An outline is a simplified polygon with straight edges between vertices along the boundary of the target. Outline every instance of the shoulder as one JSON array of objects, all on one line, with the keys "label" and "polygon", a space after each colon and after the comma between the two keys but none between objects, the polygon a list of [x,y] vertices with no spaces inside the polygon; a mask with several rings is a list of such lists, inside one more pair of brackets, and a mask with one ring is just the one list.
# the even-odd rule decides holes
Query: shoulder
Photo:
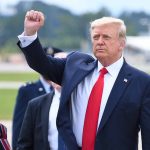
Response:
[{"label": "shoulder", "polygon": [[27,82],[22,85],[19,89],[20,90],[30,90],[36,87],[37,87],[37,82],[35,82],[29,81],[31,82]]},{"label": "shoulder", "polygon": [[40,105],[46,102],[47,101],[48,101],[52,100],[54,93],[52,92],[48,93],[45,94],[32,99],[33,100],[29,101],[29,105],[35,105],[39,104]]},{"label": "shoulder", "polygon": [[74,61],[79,60],[77,61],[82,60],[86,61],[91,62],[95,60],[92,56],[92,55],[85,53],[80,52],[78,51],[74,51],[76,52],[72,52],[68,55],[67,59],[73,61],[71,60],[76,60]]},{"label": "shoulder", "polygon": [[150,75],[142,70],[139,69],[135,67],[128,64],[127,65],[128,69],[134,76],[134,77],[143,82],[145,82],[150,83]]}]

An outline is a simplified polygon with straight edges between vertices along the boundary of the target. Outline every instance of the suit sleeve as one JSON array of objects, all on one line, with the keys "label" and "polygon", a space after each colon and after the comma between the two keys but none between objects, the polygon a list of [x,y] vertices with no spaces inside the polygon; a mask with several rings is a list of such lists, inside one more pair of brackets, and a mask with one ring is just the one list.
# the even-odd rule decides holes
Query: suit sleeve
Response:
[{"label": "suit sleeve", "polygon": [[34,121],[35,123],[34,118],[36,112],[34,112],[33,105],[33,103],[29,102],[24,118],[20,133],[17,146],[17,150],[33,150],[34,136]]},{"label": "suit sleeve", "polygon": [[50,80],[60,85],[61,85],[62,78],[65,65],[66,60],[64,59],[57,59],[50,56],[46,56],[46,55],[40,43],[38,38],[28,46],[24,48],[20,47],[20,42],[18,42],[19,49],[20,48],[24,54],[28,64],[31,68],[38,72],[49,79]]},{"label": "suit sleeve", "polygon": [[143,97],[143,101],[141,111],[140,123],[141,129],[142,145],[143,150],[150,150],[150,81],[145,89],[145,93]]}]

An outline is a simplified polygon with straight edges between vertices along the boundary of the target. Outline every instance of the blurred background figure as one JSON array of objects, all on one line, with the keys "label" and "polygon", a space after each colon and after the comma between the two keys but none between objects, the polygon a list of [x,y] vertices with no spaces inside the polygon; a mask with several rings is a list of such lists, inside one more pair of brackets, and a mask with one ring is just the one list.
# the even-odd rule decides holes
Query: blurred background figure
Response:
[{"label": "blurred background figure", "polygon": [[[66,147],[63,142],[61,137],[58,134],[57,128],[56,125],[56,119],[60,101],[61,87],[61,86],[53,82],[51,82],[53,89],[51,92],[35,98],[29,102],[27,108],[20,133],[18,140],[17,149],[18,150],[30,150],[28,149],[37,150],[66,150]],[[68,54],[60,52],[62,53],[57,53],[55,57],[64,58]]]},{"label": "blurred background figure", "polygon": [[0,123],[0,150],[10,150],[11,149],[9,143],[7,139],[7,129],[4,125]]},{"label": "blurred background figure", "polygon": [[[47,80],[47,78],[43,76],[40,76],[39,80],[38,80],[34,82],[30,82],[25,85],[24,85],[19,88],[16,100],[16,104],[15,104],[13,117],[12,128],[12,149],[15,150],[16,150],[17,142],[20,131],[22,124],[25,112],[29,101],[34,98],[42,95],[46,93],[48,93],[52,90],[51,81]],[[63,50],[53,47],[44,47],[43,49],[47,55],[54,56],[55,53],[63,52],[61,51]]]}]

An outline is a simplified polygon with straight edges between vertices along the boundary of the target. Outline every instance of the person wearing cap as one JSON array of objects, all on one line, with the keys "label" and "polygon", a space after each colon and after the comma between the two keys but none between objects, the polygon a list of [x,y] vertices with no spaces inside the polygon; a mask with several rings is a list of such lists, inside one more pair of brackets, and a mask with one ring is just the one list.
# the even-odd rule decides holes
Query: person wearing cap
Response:
[{"label": "person wearing cap", "polygon": [[[45,77],[41,75],[40,74],[40,78],[37,81],[33,82],[29,82],[19,88],[16,100],[16,103],[14,109],[12,125],[12,149],[15,150],[16,150],[18,137],[19,137],[20,131],[22,124],[25,112],[29,101],[34,98],[45,94],[51,92],[52,87],[51,85],[51,81],[49,80]],[[62,52],[63,51],[57,48],[49,47],[45,47],[43,48],[46,54],[47,55],[52,56],[56,53]]]}]

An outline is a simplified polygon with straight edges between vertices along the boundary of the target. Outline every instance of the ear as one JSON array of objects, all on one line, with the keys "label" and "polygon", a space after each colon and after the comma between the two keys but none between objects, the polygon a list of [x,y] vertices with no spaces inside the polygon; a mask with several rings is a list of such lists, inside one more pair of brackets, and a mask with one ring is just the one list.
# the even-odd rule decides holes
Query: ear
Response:
[{"label": "ear", "polygon": [[123,50],[125,48],[126,44],[126,40],[122,38],[120,40],[120,50]]}]

